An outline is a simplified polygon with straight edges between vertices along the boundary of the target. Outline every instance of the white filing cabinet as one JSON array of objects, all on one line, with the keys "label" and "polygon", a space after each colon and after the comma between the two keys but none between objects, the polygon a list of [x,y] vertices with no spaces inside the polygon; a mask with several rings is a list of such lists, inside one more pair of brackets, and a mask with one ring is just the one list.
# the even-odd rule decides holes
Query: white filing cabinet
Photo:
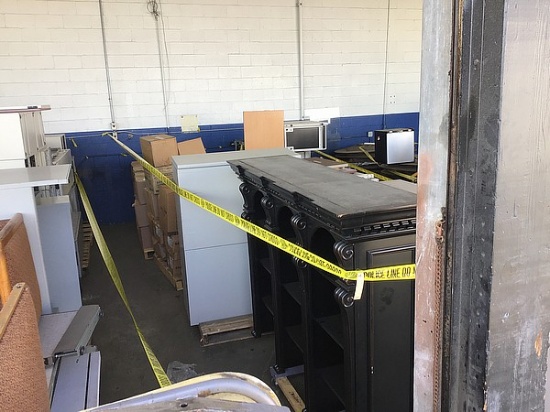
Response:
[{"label": "white filing cabinet", "polygon": [[[184,286],[184,298],[191,325],[243,315],[252,314],[247,237],[246,233],[183,199],[177,201],[179,217],[180,245],[182,256],[182,275]],[[285,154],[296,156],[291,150],[281,148],[252,150],[177,156],[173,157],[174,177],[178,185],[240,216],[243,209],[243,203],[239,188],[241,182],[226,161]]]}]

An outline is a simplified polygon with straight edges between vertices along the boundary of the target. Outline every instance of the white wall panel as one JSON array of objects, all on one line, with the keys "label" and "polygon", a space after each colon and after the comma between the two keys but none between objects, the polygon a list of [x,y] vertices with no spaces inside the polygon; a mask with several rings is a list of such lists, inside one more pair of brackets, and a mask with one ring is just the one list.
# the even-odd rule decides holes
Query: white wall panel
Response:
[{"label": "white wall panel", "polygon": [[[166,81],[168,121],[170,126],[178,126],[180,114],[198,113],[200,123],[241,122],[243,110],[283,109],[288,120],[299,117],[298,40],[296,4],[294,0],[160,0],[163,19],[157,25],[144,0],[103,0],[106,43],[111,73],[115,119],[119,128],[166,126],[156,26],[161,36],[162,62]],[[418,111],[422,4],[421,0],[303,0],[303,26],[305,77],[305,109],[338,106],[343,116]],[[44,114],[46,132],[82,131],[111,128],[104,61],[98,0],[30,0],[18,1],[0,0],[0,106],[35,104],[50,104],[53,110]]]}]

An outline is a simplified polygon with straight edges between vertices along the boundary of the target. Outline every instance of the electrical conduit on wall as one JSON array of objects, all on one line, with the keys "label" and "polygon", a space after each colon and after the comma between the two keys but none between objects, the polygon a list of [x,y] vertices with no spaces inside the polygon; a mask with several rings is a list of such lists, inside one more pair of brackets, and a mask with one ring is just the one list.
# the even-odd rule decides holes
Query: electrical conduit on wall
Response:
[{"label": "electrical conduit on wall", "polygon": [[103,4],[102,0],[98,0],[99,7],[102,41],[105,70],[107,87],[110,112],[111,120],[111,124],[110,126],[112,130],[116,130],[116,124],[114,108],[112,88],[111,81],[110,70],[108,58],[108,54],[106,40],[105,28],[104,15]]},{"label": "electrical conduit on wall", "polygon": [[304,94],[304,62],[303,39],[303,30],[302,7],[303,5],[301,0],[296,1],[297,11],[297,17],[298,39],[298,46],[299,76],[299,101],[300,119],[305,119]]}]

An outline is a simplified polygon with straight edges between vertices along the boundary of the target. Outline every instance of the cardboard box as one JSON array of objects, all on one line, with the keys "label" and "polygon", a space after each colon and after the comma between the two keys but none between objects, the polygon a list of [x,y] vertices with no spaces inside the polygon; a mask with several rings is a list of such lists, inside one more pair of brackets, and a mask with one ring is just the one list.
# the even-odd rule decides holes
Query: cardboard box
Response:
[{"label": "cardboard box", "polygon": [[157,219],[159,218],[159,214],[158,195],[155,195],[150,189],[146,187],[144,190],[145,195],[146,199],[147,210],[149,214],[154,218],[152,219]]},{"label": "cardboard box", "polygon": [[141,204],[136,200],[133,205],[135,213],[136,219],[136,223],[138,228],[144,227],[149,225],[149,222],[147,214],[148,210],[146,204]]},{"label": "cardboard box", "polygon": [[160,226],[159,222],[157,220],[151,219],[151,217],[149,214],[150,221],[149,225],[152,235],[154,244],[155,242],[163,244],[164,242],[165,237],[163,231]]},{"label": "cardboard box", "polygon": [[134,194],[140,204],[145,204],[146,200],[144,191],[145,185],[145,175],[143,167],[140,162],[135,161],[131,162],[132,183],[133,181]]},{"label": "cardboard box", "polygon": [[162,185],[159,189],[159,200],[158,204],[159,208],[159,219],[160,225],[165,234],[173,233],[178,231],[177,224],[176,199],[175,193],[170,190],[167,186]]},{"label": "cardboard box", "polygon": [[184,141],[177,144],[178,150],[179,155],[201,154],[206,153],[201,137],[193,139]]},{"label": "cardboard box", "polygon": [[138,230],[138,236],[143,250],[149,250],[153,249],[153,242],[150,228],[149,226],[145,226],[143,227],[139,227]]},{"label": "cardboard box", "polygon": [[171,165],[171,157],[178,154],[178,149],[175,137],[162,134],[141,137],[140,142],[143,158],[155,167]]},{"label": "cardboard box", "polygon": [[165,260],[167,256],[166,250],[163,244],[157,242],[153,242],[153,247],[156,257],[160,259],[161,260]]},{"label": "cardboard box", "polygon": [[166,244],[168,248],[173,249],[179,249],[180,240],[179,233],[175,233],[166,236]]},{"label": "cardboard box", "polygon": [[140,162],[136,161],[132,161],[134,162],[131,162],[132,174],[133,175],[144,172],[144,169]]},{"label": "cardboard box", "polygon": [[165,234],[177,232],[177,225],[176,218],[175,214],[173,214],[161,212],[159,219],[160,226]]},{"label": "cardboard box", "polygon": [[133,180],[133,184],[135,197],[138,203],[142,204],[146,204],[147,200],[145,193],[146,182],[145,179],[145,175],[142,171],[141,173],[135,174]]},{"label": "cardboard box", "polygon": [[167,243],[167,238],[165,238],[165,241],[164,246],[165,244],[167,254],[173,259],[175,260],[179,260],[180,258],[180,252],[179,247],[173,248],[170,247]]},{"label": "cardboard box", "polygon": [[175,233],[171,234],[165,235],[164,242],[164,246],[166,246],[166,253],[174,259],[176,259],[176,260],[180,258],[180,246],[178,241],[178,243],[174,243],[174,236],[179,237],[179,233]]},{"label": "cardboard box", "polygon": [[176,208],[176,194],[168,187],[164,185],[159,187],[158,201],[159,209],[165,212],[175,212]]},{"label": "cardboard box", "polygon": [[[160,187],[164,184],[159,180],[154,175],[147,171],[146,170],[144,174],[145,178],[145,187],[149,188],[154,194],[158,194]],[[169,166],[165,166],[157,167],[158,171],[159,171],[166,176],[171,179],[173,179],[173,170],[171,165]]]},{"label": "cardboard box", "polygon": [[177,273],[178,270],[181,270],[181,261],[180,259],[176,259],[169,255],[167,255],[166,261],[168,266],[171,270],[173,274]]}]

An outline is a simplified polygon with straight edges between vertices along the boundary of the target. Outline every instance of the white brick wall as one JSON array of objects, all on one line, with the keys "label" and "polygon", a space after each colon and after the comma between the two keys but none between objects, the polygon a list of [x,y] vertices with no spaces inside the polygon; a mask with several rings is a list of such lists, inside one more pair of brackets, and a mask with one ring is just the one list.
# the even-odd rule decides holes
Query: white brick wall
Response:
[{"label": "white brick wall", "polygon": [[[162,45],[170,127],[178,125],[179,114],[197,113],[202,124],[242,121],[242,110],[285,109],[285,118],[292,119],[299,117],[299,99],[297,25],[295,0],[160,0],[168,58]],[[303,0],[303,26],[305,77],[305,109],[338,106],[343,116],[418,111],[421,34],[421,0]],[[110,122],[98,0],[0,0],[0,106],[35,104],[50,104],[53,110],[44,114],[46,132],[84,131],[109,128]],[[103,0],[105,26],[116,121],[119,128],[165,126],[165,120],[156,26],[145,0]]]},{"label": "white brick wall", "polygon": [[[339,106],[342,115],[354,115],[386,113],[412,112],[419,111],[420,77],[421,23],[422,2],[418,0],[388,0],[348,0],[339,2],[327,0],[319,2],[304,2],[304,28],[305,78],[306,82],[305,99],[306,108]],[[389,41],[386,54],[386,37]],[[384,89],[385,78],[387,82]]]}]

